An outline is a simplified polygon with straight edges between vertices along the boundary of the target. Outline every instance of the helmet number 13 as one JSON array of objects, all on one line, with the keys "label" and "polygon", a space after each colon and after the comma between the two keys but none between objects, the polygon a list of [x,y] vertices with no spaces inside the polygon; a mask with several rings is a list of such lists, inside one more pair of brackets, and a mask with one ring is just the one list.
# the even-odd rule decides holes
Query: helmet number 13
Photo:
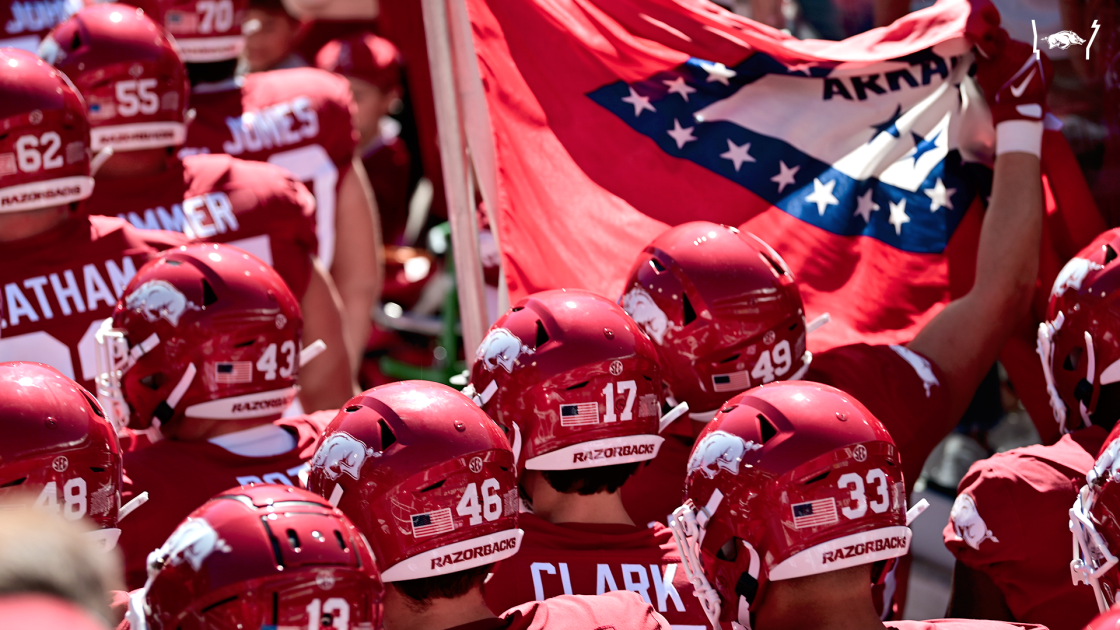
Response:
[{"label": "helmet number 13", "polygon": [[866,513],[869,506],[874,513],[880,514],[885,512],[890,504],[887,475],[880,469],[876,468],[868,471],[866,475],[867,484],[873,485],[874,491],[878,498],[868,503],[865,492],[864,479],[857,473],[846,473],[839,478],[838,485],[842,488],[851,488],[851,500],[855,505],[844,506],[841,510],[841,514],[850,519],[862,518]]},{"label": "helmet number 13", "polygon": [[308,615],[308,630],[324,630],[329,628],[336,630],[349,630],[350,605],[345,599],[337,597],[331,597],[324,602],[318,598],[313,599],[306,608]]}]

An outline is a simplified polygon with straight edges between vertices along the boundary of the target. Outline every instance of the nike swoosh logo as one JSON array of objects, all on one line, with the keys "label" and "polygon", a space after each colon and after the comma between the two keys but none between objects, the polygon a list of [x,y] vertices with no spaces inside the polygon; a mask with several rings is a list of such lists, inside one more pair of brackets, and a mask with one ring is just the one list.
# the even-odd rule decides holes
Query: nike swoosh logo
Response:
[{"label": "nike swoosh logo", "polygon": [[1021,97],[1032,78],[1035,73],[1036,69],[1032,67],[1031,71],[1023,81],[1017,86],[1012,85],[1010,90],[1014,97],[1017,98]]}]

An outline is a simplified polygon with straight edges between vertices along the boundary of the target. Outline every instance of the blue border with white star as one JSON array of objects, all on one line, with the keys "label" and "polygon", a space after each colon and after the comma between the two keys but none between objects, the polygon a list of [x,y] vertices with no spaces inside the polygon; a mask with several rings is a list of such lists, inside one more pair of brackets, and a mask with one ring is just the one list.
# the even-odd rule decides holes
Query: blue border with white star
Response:
[{"label": "blue border with white star", "polygon": [[[933,168],[915,193],[874,179],[856,180],[776,137],[764,135],[726,121],[699,122],[694,114],[768,74],[825,78],[836,64],[817,63],[788,66],[759,51],[731,69],[696,57],[675,68],[631,84],[619,80],[591,92],[586,95],[673,156],[686,159],[744,187],[790,215],[834,234],[845,236],[867,236],[907,252],[940,254],[977,194],[990,195],[991,171],[982,165],[964,162],[955,148]],[[926,138],[913,133],[911,138],[899,138],[915,147],[900,160],[914,160],[935,146],[936,134]],[[898,105],[892,114],[884,112],[884,121],[869,129],[901,137],[894,123],[903,113]],[[945,62],[928,50],[899,59],[917,67]],[[947,194],[952,207],[933,207],[939,189]],[[859,126],[852,131],[863,134],[868,130]],[[782,185],[793,175],[794,183]]]}]

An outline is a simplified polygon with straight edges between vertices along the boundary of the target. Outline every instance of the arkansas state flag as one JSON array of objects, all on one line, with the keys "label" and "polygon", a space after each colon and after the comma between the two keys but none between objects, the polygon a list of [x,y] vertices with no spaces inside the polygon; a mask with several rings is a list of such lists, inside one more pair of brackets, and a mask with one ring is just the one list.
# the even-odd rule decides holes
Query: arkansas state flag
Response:
[{"label": "arkansas state flag", "polygon": [[[964,34],[971,10],[966,0],[949,0],[884,27],[840,42],[801,41],[698,0],[466,0],[494,138],[500,244],[511,300],[547,288],[583,288],[617,299],[630,264],[646,243],[670,226],[696,219],[740,226],[773,245],[795,272],[810,319],[828,311],[833,322],[809,336],[809,348],[816,351],[852,342],[889,343],[907,341],[954,296],[970,289],[982,209],[990,188],[994,132],[985,102],[969,73],[974,54]],[[1043,259],[1044,274],[1052,280],[1061,263],[1104,227],[1092,209],[1096,223],[1061,224]],[[1072,158],[1066,160],[1078,204],[1089,198]],[[1069,154],[1058,134],[1048,133],[1044,150]],[[1048,192],[1051,213],[1071,193]]]}]

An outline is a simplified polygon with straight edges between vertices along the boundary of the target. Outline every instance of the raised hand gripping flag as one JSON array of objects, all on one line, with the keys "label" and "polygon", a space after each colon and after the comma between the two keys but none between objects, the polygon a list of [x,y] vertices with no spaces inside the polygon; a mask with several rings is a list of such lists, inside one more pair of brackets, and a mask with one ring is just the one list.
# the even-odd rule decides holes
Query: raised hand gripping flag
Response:
[{"label": "raised hand gripping flag", "polygon": [[[968,74],[974,59],[966,36],[971,10],[966,0],[948,0],[887,26],[840,42],[800,41],[699,0],[466,0],[493,134],[501,254],[512,299],[549,288],[584,288],[616,299],[629,267],[644,245],[669,226],[693,220],[708,220],[748,229],[777,249],[795,272],[810,318],[828,311],[833,322],[809,337],[809,348],[816,351],[852,342],[905,343],[951,299],[971,287],[982,207],[990,190],[990,163],[994,134],[984,99]],[[1095,235],[1096,229],[1064,225],[1055,260],[1064,260]]]}]

